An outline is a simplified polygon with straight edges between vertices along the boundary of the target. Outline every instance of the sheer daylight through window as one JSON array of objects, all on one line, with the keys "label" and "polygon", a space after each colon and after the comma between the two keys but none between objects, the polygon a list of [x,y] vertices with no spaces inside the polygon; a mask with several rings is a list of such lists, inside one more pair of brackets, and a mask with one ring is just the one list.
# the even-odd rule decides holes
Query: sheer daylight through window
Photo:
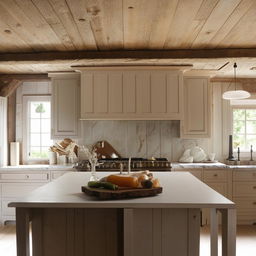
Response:
[{"label": "sheer daylight through window", "polygon": [[234,142],[233,146],[235,150],[236,150],[239,146],[241,151],[245,152],[249,152],[250,150],[250,146],[252,145],[256,145],[256,109],[233,109],[233,128]]},{"label": "sheer daylight through window", "polygon": [[50,136],[51,130],[51,110],[50,101],[30,101],[28,107],[29,113],[28,128],[29,126],[28,147],[28,155],[30,159],[41,159],[48,158],[48,150],[50,145],[52,145],[51,134]]}]

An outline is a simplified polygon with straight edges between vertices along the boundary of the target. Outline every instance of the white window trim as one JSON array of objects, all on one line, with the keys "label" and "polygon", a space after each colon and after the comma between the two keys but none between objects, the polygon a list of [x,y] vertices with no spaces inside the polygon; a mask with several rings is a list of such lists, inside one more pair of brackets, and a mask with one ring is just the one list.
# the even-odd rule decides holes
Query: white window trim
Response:
[{"label": "white window trim", "polygon": [[[232,122],[231,125],[231,129],[232,133],[230,134],[234,135],[233,132],[233,121],[234,123],[233,116],[233,110],[236,109],[256,109],[256,105],[231,105],[231,118]],[[247,160],[249,160],[250,156],[250,150],[248,151],[241,151],[240,154],[240,158],[243,159],[243,158]],[[255,155],[254,155],[256,151],[256,145],[252,145],[254,146],[253,149],[253,159]],[[238,155],[237,154],[236,150],[235,152],[233,147],[234,154],[234,155]]]},{"label": "white window trim", "polygon": [[23,117],[22,128],[23,135],[22,148],[22,152],[23,164],[34,164],[38,163],[43,164],[48,163],[48,159],[39,159],[41,158],[35,159],[29,159],[28,152],[27,147],[28,149],[29,141],[29,135],[28,137],[29,125],[28,113],[29,111],[28,107],[28,102],[33,101],[50,101],[51,103],[51,96],[49,95],[40,95],[36,96],[32,95],[23,95]]}]

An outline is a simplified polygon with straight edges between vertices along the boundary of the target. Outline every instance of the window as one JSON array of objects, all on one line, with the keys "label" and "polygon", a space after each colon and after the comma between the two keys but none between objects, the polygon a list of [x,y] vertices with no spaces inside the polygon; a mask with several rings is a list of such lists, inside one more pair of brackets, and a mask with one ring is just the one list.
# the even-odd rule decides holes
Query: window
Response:
[{"label": "window", "polygon": [[26,126],[24,132],[25,135],[24,138],[26,140],[25,147],[25,157],[26,161],[37,161],[44,160],[48,159],[48,155],[49,147],[54,143],[51,139],[51,104],[49,96],[23,96],[25,97],[26,111],[25,116]]},{"label": "window", "polygon": [[250,151],[250,147],[251,145],[256,146],[256,109],[248,108],[234,108],[233,111],[233,146],[236,151],[237,147],[239,147],[242,152],[248,152]]}]

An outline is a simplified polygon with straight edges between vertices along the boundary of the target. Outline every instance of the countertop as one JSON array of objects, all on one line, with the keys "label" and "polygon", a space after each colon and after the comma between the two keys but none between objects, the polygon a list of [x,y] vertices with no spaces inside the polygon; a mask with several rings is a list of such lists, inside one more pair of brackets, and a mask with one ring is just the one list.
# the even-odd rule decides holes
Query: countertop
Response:
[{"label": "countertop", "polygon": [[[158,177],[163,188],[163,193],[153,197],[149,197],[123,200],[99,200],[94,197],[90,197],[81,192],[81,186],[86,185],[90,177],[90,173],[82,172],[70,172],[52,182],[45,185],[33,191],[30,195],[13,202],[8,205],[14,207],[41,208],[129,208],[127,207],[134,208],[233,208],[235,207],[234,203],[212,189],[189,173],[187,172],[171,172],[167,173],[159,172],[155,172],[153,176]],[[104,173],[98,173],[99,178],[110,174],[106,172]]]},{"label": "countertop", "polygon": [[191,169],[195,168],[196,169],[204,168],[214,169],[223,168],[227,168],[227,165],[224,164],[219,162],[209,163],[184,163],[174,162],[176,163],[172,163],[172,168],[175,169]]},{"label": "countertop", "polygon": [[74,170],[75,172],[75,169],[73,169],[73,165],[21,165],[17,166],[10,166],[0,167],[0,171],[14,171],[31,170],[36,170],[38,171],[47,170],[45,171],[50,170]]}]

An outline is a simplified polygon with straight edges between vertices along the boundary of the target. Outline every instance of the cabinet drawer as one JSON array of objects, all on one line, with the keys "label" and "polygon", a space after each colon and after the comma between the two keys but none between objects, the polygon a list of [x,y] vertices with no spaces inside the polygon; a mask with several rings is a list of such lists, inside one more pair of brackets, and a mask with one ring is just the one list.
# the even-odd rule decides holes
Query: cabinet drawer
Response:
[{"label": "cabinet drawer", "polygon": [[234,182],[233,185],[233,197],[248,196],[256,196],[256,182]]},{"label": "cabinet drawer", "polygon": [[189,170],[189,172],[197,178],[201,180],[202,180],[202,171],[198,170]]},{"label": "cabinet drawer", "polygon": [[197,178],[201,180],[202,180],[202,170],[198,170],[197,168],[197,170],[191,169],[178,169],[175,171],[180,172],[188,172],[195,176]]},{"label": "cabinet drawer", "polygon": [[14,173],[10,174],[8,173],[5,173],[1,174],[1,179],[4,180],[9,180],[26,181],[47,181],[49,177],[48,173]]},{"label": "cabinet drawer", "polygon": [[214,182],[223,181],[223,182],[227,181],[227,171],[211,170],[207,170],[205,171],[204,172],[204,181],[209,182],[207,181]]},{"label": "cabinet drawer", "polygon": [[256,216],[255,214],[251,215],[243,215],[245,214],[239,215],[241,214],[237,213],[237,224],[242,225],[255,225],[256,223]]},{"label": "cabinet drawer", "polygon": [[18,197],[22,197],[27,195],[35,189],[45,184],[12,184],[8,183],[10,184],[2,184],[2,197],[13,197],[17,198]]},{"label": "cabinet drawer", "polygon": [[255,197],[249,198],[238,198],[234,197],[233,200],[236,204],[237,209],[238,208],[245,209],[252,209],[256,211],[256,197],[254,198]]},{"label": "cabinet drawer", "polygon": [[233,171],[233,180],[236,181],[251,181],[255,180],[256,182],[256,171]]},{"label": "cabinet drawer", "polygon": [[219,193],[226,197],[228,196],[228,190],[227,183],[219,183],[209,182],[205,182],[206,184]]},{"label": "cabinet drawer", "polygon": [[60,177],[69,171],[53,171],[51,175],[51,179],[54,180]]},{"label": "cabinet drawer", "polygon": [[8,207],[8,204],[16,199],[3,199],[2,202],[2,215],[15,216],[15,207]]}]

